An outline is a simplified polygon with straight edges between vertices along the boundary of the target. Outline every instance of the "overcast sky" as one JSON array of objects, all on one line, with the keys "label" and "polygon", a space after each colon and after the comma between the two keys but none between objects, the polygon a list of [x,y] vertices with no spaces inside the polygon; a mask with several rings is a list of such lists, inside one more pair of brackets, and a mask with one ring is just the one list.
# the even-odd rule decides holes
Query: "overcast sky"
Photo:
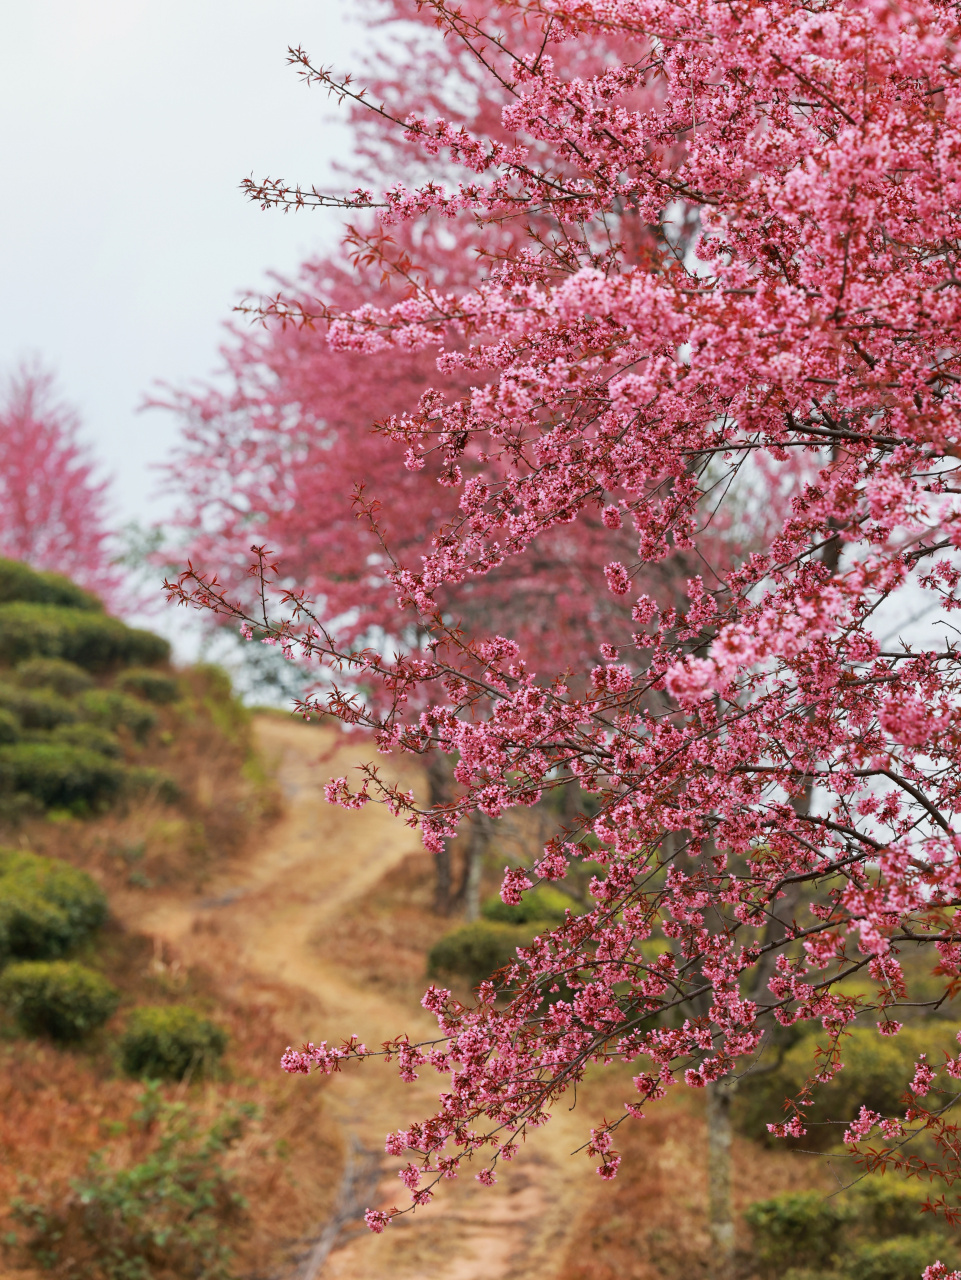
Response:
[{"label": "overcast sky", "polygon": [[163,514],[150,464],[163,458],[174,437],[174,424],[160,412],[137,413],[137,406],[157,379],[180,383],[214,369],[222,324],[240,294],[264,286],[267,270],[287,271],[336,233],[333,215],[264,213],[243,199],[237,185],[250,172],[308,182],[332,182],[331,161],[347,154],[348,138],[327,98],[304,88],[284,61],[288,44],[302,44],[316,61],[349,69],[363,34],[350,24],[346,0],[30,0],[0,5],[0,272],[0,369],[25,355],[40,354],[57,372],[63,394],[79,408],[88,437],[113,476],[120,517],[146,519]]}]

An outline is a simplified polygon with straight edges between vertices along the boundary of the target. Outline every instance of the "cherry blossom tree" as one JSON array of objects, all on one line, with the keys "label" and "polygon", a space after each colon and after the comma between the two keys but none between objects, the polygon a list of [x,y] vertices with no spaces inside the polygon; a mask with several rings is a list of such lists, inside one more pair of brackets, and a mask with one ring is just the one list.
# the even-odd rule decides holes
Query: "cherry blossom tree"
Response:
[{"label": "cherry blossom tree", "polygon": [[[841,1069],[846,1030],[858,1021],[895,1035],[909,994],[900,956],[927,951],[949,994],[961,975],[959,656],[949,628],[913,642],[880,639],[912,598],[930,598],[946,623],[961,602],[958,385],[961,38],[955,8],[938,0],[694,1],[682,7],[655,0],[517,0],[463,7],[425,0],[418,6],[505,96],[496,131],[369,102],[454,177],[333,196],[272,180],[247,186],[263,206],[373,208],[383,232],[437,216],[532,230],[464,289],[412,275],[399,299],[315,308],[281,297],[264,305],[267,321],[322,320],[330,351],[394,360],[397,351],[430,353],[437,384],[383,425],[440,512],[423,546],[394,549],[387,529],[381,571],[423,642],[403,650],[343,643],[305,587],[289,587],[263,545],[249,570],[262,595],[258,611],[206,568],[188,567],[170,591],[318,664],[329,684],[309,705],[369,729],[383,750],[453,756],[459,793],[443,810],[423,810],[368,768],[356,784],[332,780],[328,798],[352,808],[383,799],[437,850],[461,817],[533,804],[573,774],[594,803],[546,846],[532,874],[508,870],[501,896],[516,902],[534,880],[561,881],[578,859],[600,862],[590,911],[539,937],[466,1008],[435,987],[423,999],[439,1026],[431,1043],[308,1045],[284,1056],[289,1072],[340,1069],[347,1060],[387,1051],[407,1080],[429,1068],[446,1079],[436,1113],[387,1139],[415,1206],[470,1159],[486,1184],[594,1062],[637,1064],[624,1115],[596,1126],[585,1145],[605,1179],[617,1174],[616,1128],[680,1084],[703,1089],[752,1070],[777,1025],[820,1024],[824,1051],[811,1065],[811,1090]],[[595,561],[609,598],[631,606],[604,612],[599,657],[544,665],[526,637],[456,623],[444,601],[504,570],[533,573],[549,539],[596,520],[611,540]],[[923,1171],[952,1174],[953,1131],[937,1098],[938,1071],[961,1078],[961,1057],[918,1065],[902,1116],[859,1115],[845,1135],[860,1158],[909,1167],[902,1145],[911,1132],[929,1131],[947,1155]],[[801,476],[785,515],[765,549],[690,573],[683,599],[667,603],[645,586],[651,569],[681,552],[695,561],[726,511],[739,520],[746,489],[786,494]],[[307,81],[364,104],[364,93],[292,51]],[[804,1135],[804,1092],[771,1127],[780,1136]],[[638,255],[619,232],[629,209],[655,248]],[[689,251],[677,254],[672,224],[699,227]],[[398,1210],[369,1211],[376,1231]],[[950,1196],[933,1206],[958,1217]]]},{"label": "cherry blossom tree", "polygon": [[22,364],[8,377],[0,395],[0,556],[26,561],[37,568],[65,574],[100,595],[110,597],[119,583],[111,561],[107,482],[95,477],[96,465],[80,440],[77,414],[57,398],[53,375],[37,365]]}]

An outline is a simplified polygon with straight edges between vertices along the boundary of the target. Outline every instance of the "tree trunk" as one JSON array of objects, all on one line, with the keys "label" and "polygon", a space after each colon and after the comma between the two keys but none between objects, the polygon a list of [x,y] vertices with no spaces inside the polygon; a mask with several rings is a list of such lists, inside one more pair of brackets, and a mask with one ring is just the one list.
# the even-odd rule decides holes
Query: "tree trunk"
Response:
[{"label": "tree trunk", "polygon": [[[434,910],[440,915],[449,915],[453,909],[454,901],[452,877],[452,839],[445,838],[441,850],[435,854],[435,877]],[[428,757],[426,768],[429,787],[430,808],[437,808],[449,803],[452,797],[451,772],[449,761],[442,753],[434,751]]]},{"label": "tree trunk", "polygon": [[465,861],[463,879],[459,896],[463,902],[465,922],[475,922],[480,916],[480,891],[484,857],[490,838],[490,819],[484,814],[476,812],[471,816],[470,830],[465,853]]},{"label": "tree trunk", "polygon": [[723,1080],[707,1086],[706,1118],[707,1122],[709,1231],[711,1244],[709,1263],[709,1280],[733,1280],[735,1231],[731,1194],[732,1141],[731,1110],[733,1082]]}]

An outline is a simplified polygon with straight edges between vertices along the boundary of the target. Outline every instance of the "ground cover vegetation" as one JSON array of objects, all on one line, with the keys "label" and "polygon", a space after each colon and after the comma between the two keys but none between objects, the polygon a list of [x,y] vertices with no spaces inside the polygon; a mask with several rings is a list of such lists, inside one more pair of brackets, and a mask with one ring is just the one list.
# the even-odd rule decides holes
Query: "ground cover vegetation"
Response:
[{"label": "ground cover vegetation", "polygon": [[[350,808],[381,799],[420,827],[428,848],[441,854],[462,823],[493,818],[578,784],[578,801],[531,868],[509,868],[501,897],[516,904],[538,880],[560,884],[585,860],[598,865],[588,909],[543,932],[466,1007],[435,986],[425,1000],[439,1020],[436,1041],[390,1045],[404,1075],[433,1068],[446,1079],[437,1112],[388,1138],[415,1206],[468,1158],[486,1161],[485,1182],[594,1063],[635,1064],[623,1114],[594,1128],[585,1142],[604,1179],[618,1174],[617,1130],[683,1082],[724,1111],[730,1085],[777,1052],[781,1029],[816,1027],[808,1073],[788,1112],[767,1121],[784,1140],[805,1136],[807,1105],[839,1073],[854,1029],[898,1037],[912,1006],[943,1010],[958,978],[957,654],[950,629],[904,633],[905,612],[921,601],[945,623],[959,603],[957,481],[957,14],[946,3],[694,4],[427,0],[394,9],[439,36],[431,59],[368,94],[292,49],[291,59],[306,81],[369,113],[373,141],[396,169],[417,151],[409,176],[335,196],[276,180],[245,184],[264,207],[336,206],[359,218],[347,237],[359,273],[398,290],[357,299],[328,276],[255,306],[269,337],[237,358],[244,376],[280,385],[270,365],[292,325],[291,353],[316,330],[337,360],[383,360],[384,379],[413,352],[429,384],[400,409],[389,406],[374,439],[418,523],[409,536],[376,476],[355,498],[372,540],[342,580],[298,570],[295,544],[310,552],[311,524],[289,503],[290,534],[258,543],[245,580],[236,556],[204,555],[171,584],[172,593],[317,666],[318,688],[302,709],[368,729],[382,750],[415,753],[450,782],[424,808],[368,771],[353,785],[334,779],[329,798]],[[842,1132],[852,1155],[869,1168],[947,1178],[929,1207],[956,1221],[957,1146],[949,1109],[961,1066],[956,1051],[915,1059],[893,1112],[863,1106]],[[250,408],[242,395],[219,412],[195,411],[198,490],[224,509],[209,442],[257,472],[263,455],[236,453],[228,419]],[[376,1050],[352,1042],[290,1050],[287,1069],[328,1071]],[[281,472],[308,475],[314,436],[278,431]],[[236,503],[238,535],[261,529],[258,507]],[[717,1250],[731,1253],[730,1224],[717,1220]],[[918,955],[940,988],[932,995],[912,963]],[[396,1213],[371,1210],[375,1231]],[[335,473],[318,467],[325,498]]]},{"label": "ground cover vegetation", "polygon": [[[265,1266],[296,1245],[335,1188],[340,1155],[327,1123],[276,1088],[274,993],[242,977],[186,968],[156,940],[137,931],[136,922],[148,893],[196,897],[215,868],[238,856],[276,810],[276,801],[251,743],[249,714],[235,701],[224,673],[211,668],[171,669],[165,640],[108,618],[95,599],[66,579],[0,560],[0,613],[23,605],[41,610],[34,634],[23,610],[17,616],[18,647],[0,671],[6,737],[0,798],[0,1245],[4,1263],[22,1273],[78,1277],[220,1277]],[[291,1162],[306,1141],[327,1154],[317,1172],[298,1179]],[[254,1152],[256,1175],[245,1172]]]}]

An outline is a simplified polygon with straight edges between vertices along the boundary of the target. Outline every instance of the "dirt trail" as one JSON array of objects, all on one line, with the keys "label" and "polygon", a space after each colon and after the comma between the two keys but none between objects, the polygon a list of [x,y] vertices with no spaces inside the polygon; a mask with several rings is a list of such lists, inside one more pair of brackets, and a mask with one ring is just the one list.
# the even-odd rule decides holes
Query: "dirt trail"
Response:
[{"label": "dirt trail", "polygon": [[[324,961],[312,943],[324,927],[418,846],[418,836],[378,805],[350,812],[325,804],[321,787],[329,776],[349,775],[365,749],[333,729],[317,729],[269,715],[257,719],[257,733],[265,758],[274,765],[287,802],[285,815],[246,860],[210,886],[202,900],[157,902],[139,915],[136,927],[172,944],[188,963],[200,955],[205,921],[215,914],[218,935],[240,968],[287,988],[294,1008],[306,989],[321,1003],[321,1026],[304,1027],[297,1034],[337,1042],[352,1032],[372,1046],[405,1029],[414,1036],[431,1034],[437,1027],[420,1009],[408,1009],[352,977],[351,971]],[[434,1204],[393,1224],[381,1237],[351,1229],[341,1232],[320,1273],[325,1279],[378,1280],[388,1274],[401,1280],[549,1280],[555,1274],[582,1209],[599,1184],[587,1160],[569,1154],[584,1138],[584,1118],[575,1123],[565,1109],[501,1174],[497,1187],[483,1190],[469,1174],[445,1185]],[[441,1079],[432,1072],[411,1086],[400,1082],[393,1066],[371,1061],[334,1077],[319,1100],[343,1127],[349,1145],[380,1153],[386,1131],[429,1113]],[[385,1172],[373,1199],[383,1206],[406,1203],[406,1191],[396,1179],[396,1162],[385,1161]],[[394,779],[418,789],[420,774],[393,767]],[[291,1079],[291,1088],[311,1088],[311,1079]]]}]

